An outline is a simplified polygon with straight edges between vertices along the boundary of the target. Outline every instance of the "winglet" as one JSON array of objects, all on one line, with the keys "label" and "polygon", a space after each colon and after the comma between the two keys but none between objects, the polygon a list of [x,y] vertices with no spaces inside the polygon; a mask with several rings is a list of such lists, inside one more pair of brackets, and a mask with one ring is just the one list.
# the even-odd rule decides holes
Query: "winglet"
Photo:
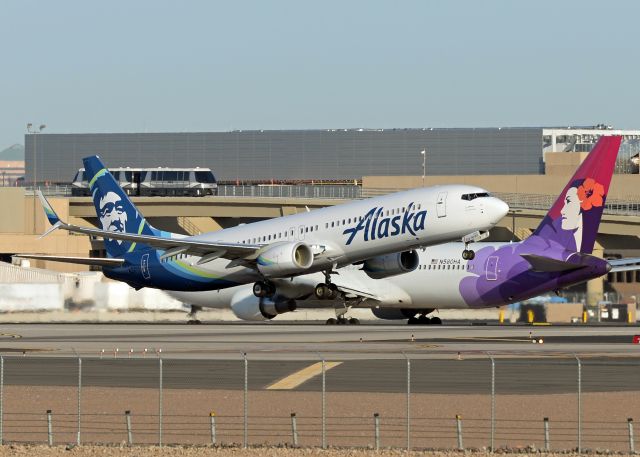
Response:
[{"label": "winglet", "polygon": [[58,221],[37,239],[41,239],[47,236],[56,230],[64,226],[64,224],[60,221]]},{"label": "winglet", "polygon": [[52,226],[45,233],[41,235],[39,239],[41,239],[47,236],[51,233],[60,228],[64,228],[66,225],[59,217],[53,209],[49,202],[44,196],[40,190],[37,190],[37,195],[43,207],[46,216],[49,222]]},{"label": "winglet", "polygon": [[55,212],[50,204],[44,196],[40,190],[37,190],[37,195],[43,207],[46,216],[49,222],[53,226],[55,226],[61,222],[60,218],[58,216]]}]

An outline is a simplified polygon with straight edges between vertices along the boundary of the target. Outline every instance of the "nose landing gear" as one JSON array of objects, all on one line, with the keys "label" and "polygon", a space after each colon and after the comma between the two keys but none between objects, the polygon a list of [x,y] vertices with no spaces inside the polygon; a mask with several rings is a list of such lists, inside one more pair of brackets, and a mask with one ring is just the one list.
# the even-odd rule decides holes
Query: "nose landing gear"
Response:
[{"label": "nose landing gear", "polygon": [[473,260],[475,257],[475,252],[471,249],[469,249],[469,244],[472,242],[478,242],[489,237],[489,231],[481,232],[477,231],[467,235],[462,238],[462,242],[464,243],[464,249],[462,253],[462,258],[465,260]]},{"label": "nose landing gear", "polygon": [[202,310],[202,307],[193,305],[191,305],[191,307],[190,311],[187,315],[188,318],[190,318],[187,322],[187,324],[192,325],[196,325],[201,324],[201,321],[197,319],[197,313]]}]

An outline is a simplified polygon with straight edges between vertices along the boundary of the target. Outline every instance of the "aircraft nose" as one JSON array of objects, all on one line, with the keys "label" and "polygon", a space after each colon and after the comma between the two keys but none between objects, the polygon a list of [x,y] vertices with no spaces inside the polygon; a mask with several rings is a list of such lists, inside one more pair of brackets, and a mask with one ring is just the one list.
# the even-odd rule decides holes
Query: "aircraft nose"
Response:
[{"label": "aircraft nose", "polygon": [[490,205],[489,206],[489,211],[490,219],[493,224],[496,224],[509,213],[509,208],[508,204],[501,200],[497,198],[493,197]]}]

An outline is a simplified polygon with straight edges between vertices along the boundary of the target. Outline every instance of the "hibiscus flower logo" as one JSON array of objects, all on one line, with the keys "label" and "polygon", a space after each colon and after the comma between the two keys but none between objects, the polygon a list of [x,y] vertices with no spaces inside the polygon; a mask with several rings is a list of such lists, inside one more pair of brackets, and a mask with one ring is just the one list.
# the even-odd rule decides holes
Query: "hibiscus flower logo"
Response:
[{"label": "hibiscus flower logo", "polygon": [[603,185],[597,182],[592,178],[587,178],[578,189],[577,194],[580,201],[582,210],[587,211],[595,207],[600,207],[603,205],[604,189]]}]

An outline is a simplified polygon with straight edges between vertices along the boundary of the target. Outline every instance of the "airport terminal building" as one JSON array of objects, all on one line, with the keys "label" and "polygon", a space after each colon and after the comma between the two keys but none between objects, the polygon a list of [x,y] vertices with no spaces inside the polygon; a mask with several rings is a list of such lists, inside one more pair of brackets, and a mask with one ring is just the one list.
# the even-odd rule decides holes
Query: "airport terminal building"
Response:
[{"label": "airport terminal building", "polygon": [[545,174],[545,152],[588,152],[601,134],[622,134],[625,138],[620,154],[617,173],[638,173],[631,158],[640,152],[640,130],[614,130],[606,125],[584,128],[449,128],[395,129],[264,130],[220,132],[53,134],[25,134],[26,183],[33,182],[35,169],[37,183],[68,184],[82,164],[81,158],[98,153],[109,167],[207,167],[213,170],[218,181],[235,183],[267,182],[354,181],[366,176],[414,176],[423,174],[423,150],[427,150],[426,175],[528,175]]}]

